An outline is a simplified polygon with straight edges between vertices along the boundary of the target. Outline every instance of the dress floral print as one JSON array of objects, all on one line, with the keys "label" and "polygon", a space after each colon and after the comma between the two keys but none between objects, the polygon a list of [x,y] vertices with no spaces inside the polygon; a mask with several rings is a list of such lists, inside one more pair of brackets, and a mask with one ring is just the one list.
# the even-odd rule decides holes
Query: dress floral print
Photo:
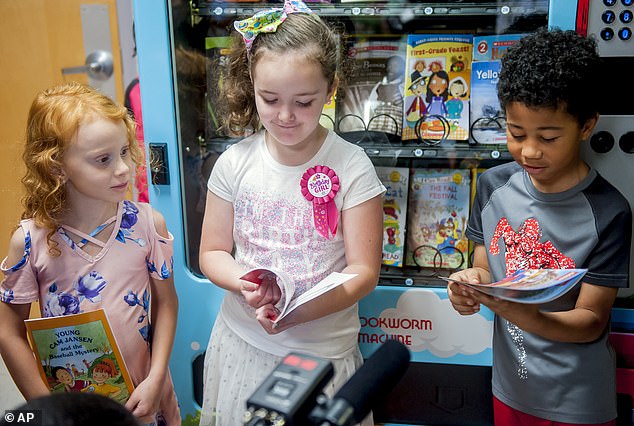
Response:
[{"label": "dress floral print", "polygon": [[[151,326],[150,317],[151,295],[151,279],[164,280],[171,276],[173,268],[173,238],[164,238],[155,231],[151,206],[124,201],[119,204],[117,214],[88,235],[67,226],[61,226],[53,237],[61,254],[57,257],[51,257],[46,241],[47,230],[37,227],[33,220],[23,220],[21,226],[25,235],[25,248],[23,258],[15,265],[1,265],[6,277],[0,286],[0,300],[5,303],[25,304],[39,300],[42,317],[69,315],[103,308],[106,312],[108,319],[135,386],[148,375],[150,364],[150,346]],[[160,413],[170,425],[180,418],[171,380],[166,380]],[[93,243],[99,250],[94,256],[83,249],[87,243]],[[108,239],[104,242],[95,238],[106,229],[111,230]],[[71,233],[80,237],[78,242],[70,238]]]}]

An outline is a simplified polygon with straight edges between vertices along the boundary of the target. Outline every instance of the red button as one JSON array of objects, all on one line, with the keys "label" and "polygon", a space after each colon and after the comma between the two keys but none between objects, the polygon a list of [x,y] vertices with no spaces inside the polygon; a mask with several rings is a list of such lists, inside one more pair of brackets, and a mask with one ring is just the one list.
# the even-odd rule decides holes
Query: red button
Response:
[{"label": "red button", "polygon": [[300,357],[293,355],[289,355],[284,359],[283,363],[292,366],[298,366],[301,362],[302,361]]},{"label": "red button", "polygon": [[302,360],[300,367],[301,368],[305,370],[310,371],[314,370],[317,366],[318,364],[317,362],[313,360],[309,360],[305,359],[306,360]]}]

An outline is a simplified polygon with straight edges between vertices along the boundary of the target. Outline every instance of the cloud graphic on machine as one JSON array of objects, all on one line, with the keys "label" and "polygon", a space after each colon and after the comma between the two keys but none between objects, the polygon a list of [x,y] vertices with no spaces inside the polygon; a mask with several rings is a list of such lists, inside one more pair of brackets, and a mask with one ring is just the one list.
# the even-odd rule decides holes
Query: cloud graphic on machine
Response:
[{"label": "cloud graphic on machine", "polygon": [[406,291],[399,297],[396,308],[390,308],[381,312],[379,324],[381,330],[387,334],[411,335],[411,343],[408,348],[412,351],[419,352],[427,350],[437,357],[446,358],[459,354],[468,355],[477,354],[491,348],[493,325],[493,321],[487,319],[480,313],[463,317],[453,309],[448,299],[442,299],[432,291]]}]

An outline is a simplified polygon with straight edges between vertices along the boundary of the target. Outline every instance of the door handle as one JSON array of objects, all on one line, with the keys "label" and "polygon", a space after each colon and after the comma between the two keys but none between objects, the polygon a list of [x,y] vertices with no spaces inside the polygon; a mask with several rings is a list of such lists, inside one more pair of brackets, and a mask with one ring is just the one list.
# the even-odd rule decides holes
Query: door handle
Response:
[{"label": "door handle", "polygon": [[81,66],[62,68],[62,75],[85,73],[90,77],[96,80],[107,80],[113,73],[113,61],[112,54],[109,52],[101,50],[97,50],[89,54],[86,58],[85,64]]}]

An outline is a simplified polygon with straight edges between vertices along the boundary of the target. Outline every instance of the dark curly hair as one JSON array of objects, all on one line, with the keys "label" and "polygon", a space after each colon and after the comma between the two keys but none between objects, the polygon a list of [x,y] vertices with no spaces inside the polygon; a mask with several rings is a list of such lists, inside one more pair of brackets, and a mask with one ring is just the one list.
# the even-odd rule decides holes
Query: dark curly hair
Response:
[{"label": "dark curly hair", "polygon": [[517,102],[529,107],[551,108],[555,110],[561,108],[574,117],[581,127],[588,120],[598,115],[600,98],[605,95],[600,92],[601,84],[596,84],[601,72],[602,62],[594,39],[582,37],[573,31],[541,28],[534,33],[526,36],[508,50],[501,60],[501,68],[498,85],[498,95],[503,111],[509,104]]}]

